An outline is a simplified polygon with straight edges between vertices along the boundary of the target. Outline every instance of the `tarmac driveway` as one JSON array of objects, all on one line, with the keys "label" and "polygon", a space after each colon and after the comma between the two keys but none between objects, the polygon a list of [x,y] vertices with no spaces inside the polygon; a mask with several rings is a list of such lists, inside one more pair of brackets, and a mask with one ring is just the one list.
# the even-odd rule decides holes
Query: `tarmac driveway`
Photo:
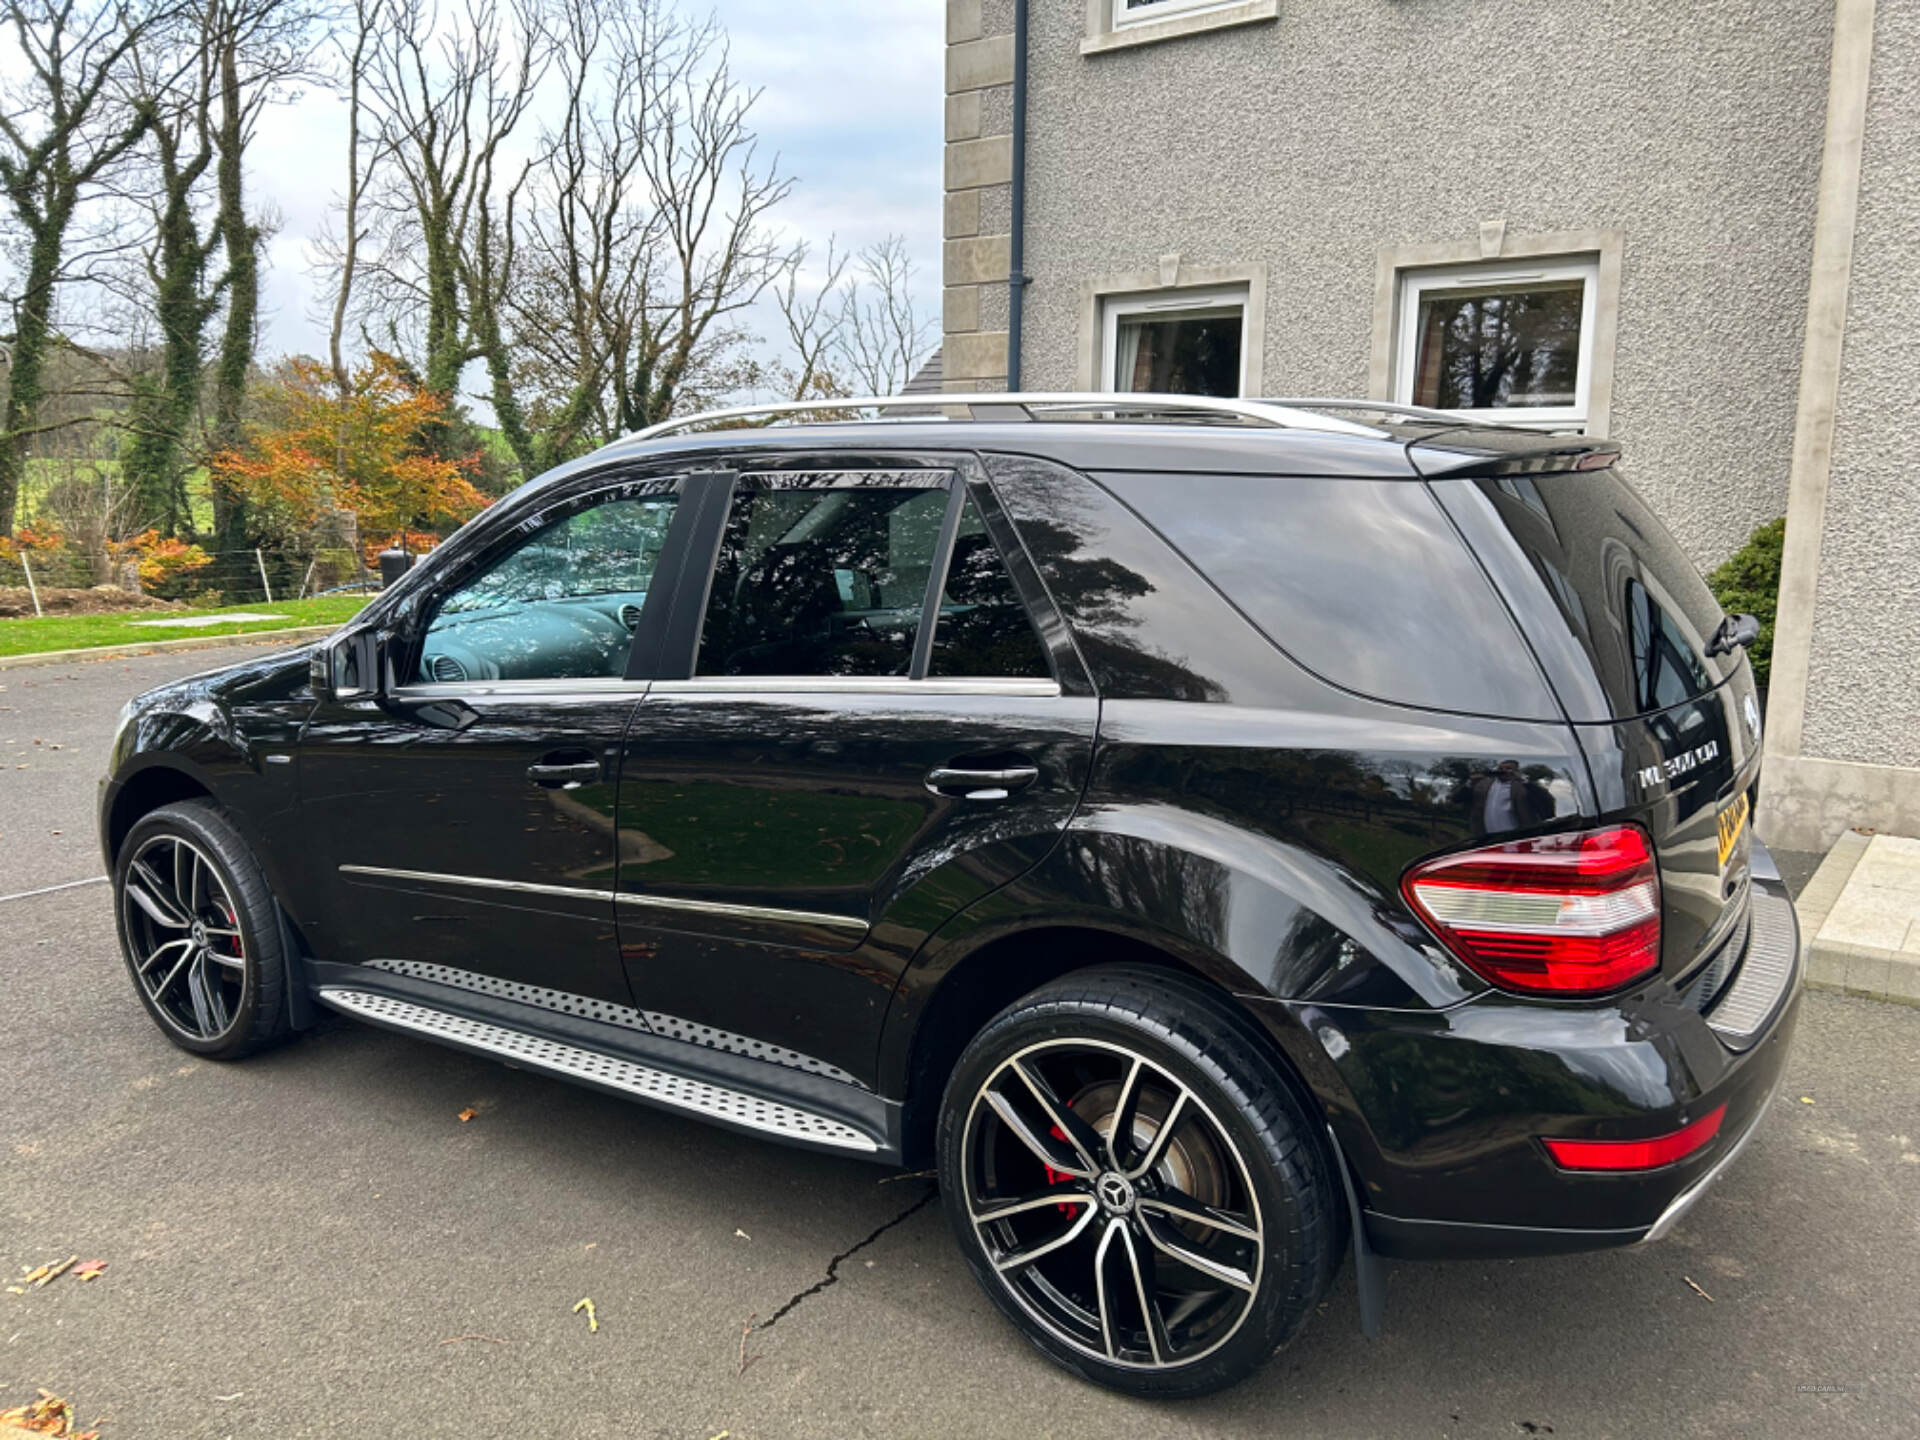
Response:
[{"label": "tarmac driveway", "polygon": [[[1253,1383],[1185,1407],[1146,1407],[1097,1392],[1047,1367],[998,1317],[965,1272],[925,1181],[749,1140],[402,1037],[335,1021],[282,1050],[235,1067],[199,1062],[166,1044],[139,1009],[117,956],[105,885],[0,900],[0,1266],[102,1258],[105,1273],[0,1296],[0,1409],[45,1387],[72,1398],[108,1440],[231,1436],[818,1437],[1417,1436],[1884,1435],[1920,1433],[1920,1010],[1810,994],[1785,1092],[1748,1154],[1666,1243],[1627,1253],[1527,1262],[1399,1268],[1381,1340],[1362,1341],[1349,1276],[1307,1332]],[[229,650],[0,672],[0,896],[97,875],[92,793],[119,704],[141,688],[246,654]],[[591,1297],[599,1331],[573,1306]]]}]

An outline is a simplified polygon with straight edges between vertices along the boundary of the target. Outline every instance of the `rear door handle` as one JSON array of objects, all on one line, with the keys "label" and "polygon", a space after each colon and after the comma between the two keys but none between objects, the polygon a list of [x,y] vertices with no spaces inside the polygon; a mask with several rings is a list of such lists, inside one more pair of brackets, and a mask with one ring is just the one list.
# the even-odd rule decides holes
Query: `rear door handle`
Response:
[{"label": "rear door handle", "polygon": [[1031,786],[1039,777],[1039,768],[1029,765],[1016,765],[999,768],[976,768],[940,767],[930,771],[926,779],[927,788],[934,793],[979,801],[1005,800],[1012,792]]},{"label": "rear door handle", "polygon": [[529,766],[526,773],[531,782],[543,788],[572,790],[584,784],[596,782],[602,778],[602,767],[597,759],[577,762],[555,763],[540,762]]}]

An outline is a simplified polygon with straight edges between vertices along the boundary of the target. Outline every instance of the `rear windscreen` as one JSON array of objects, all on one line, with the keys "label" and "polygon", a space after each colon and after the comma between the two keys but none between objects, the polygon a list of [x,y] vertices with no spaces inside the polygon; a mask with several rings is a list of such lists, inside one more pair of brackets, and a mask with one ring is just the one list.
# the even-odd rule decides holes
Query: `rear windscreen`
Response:
[{"label": "rear windscreen", "polygon": [[1577,720],[1624,718],[1669,708],[1715,689],[1738,669],[1740,651],[1709,659],[1705,648],[1724,615],[1691,560],[1616,470],[1576,474],[1554,474],[1469,481],[1486,497],[1591,668],[1611,715],[1583,714],[1573,695],[1565,696]]},{"label": "rear windscreen", "polygon": [[1446,711],[1513,718],[1559,719],[1559,711],[1530,652],[1498,594],[1424,485],[1400,480],[1102,473],[1097,478],[1166,537],[1283,651],[1327,681],[1372,698]]}]

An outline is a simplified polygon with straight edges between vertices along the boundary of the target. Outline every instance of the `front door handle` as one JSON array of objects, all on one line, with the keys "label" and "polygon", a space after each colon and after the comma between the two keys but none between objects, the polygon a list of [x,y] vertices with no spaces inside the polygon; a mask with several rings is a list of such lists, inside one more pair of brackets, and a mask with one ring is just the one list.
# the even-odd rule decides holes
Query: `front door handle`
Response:
[{"label": "front door handle", "polygon": [[555,763],[541,762],[529,766],[526,773],[529,781],[543,788],[572,790],[584,784],[598,782],[602,777],[602,768],[598,759],[574,762]]},{"label": "front door handle", "polygon": [[1011,793],[1031,785],[1039,778],[1039,769],[1031,764],[992,768],[938,767],[928,773],[926,780],[927,788],[934,793],[977,801],[994,801],[1008,798]]}]

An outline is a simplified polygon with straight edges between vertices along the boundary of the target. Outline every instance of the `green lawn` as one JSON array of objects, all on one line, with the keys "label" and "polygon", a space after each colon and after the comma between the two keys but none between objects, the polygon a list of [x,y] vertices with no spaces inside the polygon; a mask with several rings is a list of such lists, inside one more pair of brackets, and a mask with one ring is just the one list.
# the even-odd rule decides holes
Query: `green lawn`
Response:
[{"label": "green lawn", "polygon": [[[341,595],[301,601],[223,607],[215,610],[156,610],[38,618],[0,619],[0,656],[41,653],[61,650],[142,644],[165,640],[191,639],[314,625],[340,625],[353,617],[372,597],[365,595]],[[234,612],[273,616],[270,620],[212,624],[202,627],[152,626],[135,622]]]}]

